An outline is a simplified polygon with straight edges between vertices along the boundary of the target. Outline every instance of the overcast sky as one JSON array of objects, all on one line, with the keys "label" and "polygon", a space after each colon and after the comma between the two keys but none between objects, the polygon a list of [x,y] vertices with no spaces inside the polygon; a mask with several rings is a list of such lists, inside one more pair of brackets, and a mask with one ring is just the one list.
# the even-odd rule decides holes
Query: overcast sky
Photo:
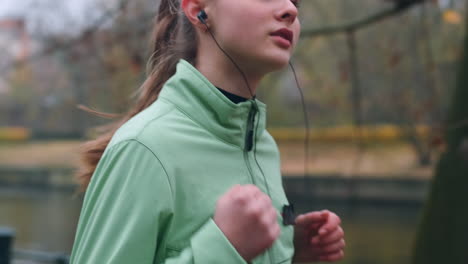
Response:
[{"label": "overcast sky", "polygon": [[[14,16],[20,16],[25,14],[28,10],[31,11],[35,4],[43,2],[50,2],[52,1],[36,0],[0,0],[0,17],[13,15]],[[87,5],[96,1],[94,0],[65,0],[67,1],[54,0],[55,4],[58,4],[68,9],[69,10],[73,10],[77,14],[83,13]]]},{"label": "overcast sky", "polygon": [[[76,31],[95,21],[102,13],[102,6],[103,1],[97,0],[0,0],[0,19],[4,18],[19,17],[25,17],[29,30],[33,32],[38,30],[54,32],[59,32],[65,30],[72,31]],[[101,8],[97,8],[100,4]]]},{"label": "overcast sky", "polygon": [[[33,34],[36,32],[40,34],[46,31],[53,33],[60,33],[64,31],[73,32],[78,32],[87,25],[91,24],[102,15],[102,10],[111,8],[118,0],[29,0],[0,0],[0,19],[7,17],[27,17],[28,30]],[[439,0],[440,7],[450,7],[451,0]],[[459,3],[464,0],[454,0]],[[103,3],[108,6],[103,7]]]}]

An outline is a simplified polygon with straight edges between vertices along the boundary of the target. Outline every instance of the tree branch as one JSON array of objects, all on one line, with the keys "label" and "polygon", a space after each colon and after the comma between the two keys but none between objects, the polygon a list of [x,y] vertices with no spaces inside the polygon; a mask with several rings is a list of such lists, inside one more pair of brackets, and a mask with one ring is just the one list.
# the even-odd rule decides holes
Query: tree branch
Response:
[{"label": "tree branch", "polygon": [[329,35],[347,32],[355,31],[365,27],[382,21],[387,18],[395,16],[405,11],[416,4],[424,2],[426,0],[393,0],[396,6],[390,9],[381,11],[368,17],[346,24],[334,26],[326,27],[318,29],[306,29],[301,32],[301,38]]},{"label": "tree branch", "polygon": [[125,9],[129,2],[129,0],[120,0],[120,1],[115,9],[108,10],[97,20],[90,26],[85,30],[78,36],[74,38],[64,42],[56,42],[48,46],[44,49],[35,53],[20,61],[16,61],[6,65],[0,69],[0,74],[3,74],[5,76],[12,70],[17,67],[21,66],[32,61],[34,61],[59,50],[66,50],[71,48],[80,43],[84,40],[89,36],[98,31],[102,25],[106,23],[108,20],[113,18]]}]

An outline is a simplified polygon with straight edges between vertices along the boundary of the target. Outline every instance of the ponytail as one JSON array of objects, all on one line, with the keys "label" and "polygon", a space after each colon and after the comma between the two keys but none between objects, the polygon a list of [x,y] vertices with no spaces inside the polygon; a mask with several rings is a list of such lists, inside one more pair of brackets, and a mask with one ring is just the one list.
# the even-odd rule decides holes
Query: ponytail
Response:
[{"label": "ponytail", "polygon": [[157,98],[165,82],[175,73],[177,64],[180,58],[183,58],[195,65],[197,45],[195,30],[180,8],[180,0],[161,0],[152,35],[152,52],[147,65],[147,78],[136,92],[131,97],[137,97],[135,105],[128,112],[123,115],[116,115],[97,112],[89,108],[81,106],[80,108],[99,116],[112,118],[121,117],[121,119],[112,123],[97,128],[97,132],[101,134],[95,139],[88,141],[81,145],[80,150],[80,162],[75,177],[80,185],[79,192],[84,192],[87,188],[94,172],[104,152],[116,130],[128,120],[152,104]]}]

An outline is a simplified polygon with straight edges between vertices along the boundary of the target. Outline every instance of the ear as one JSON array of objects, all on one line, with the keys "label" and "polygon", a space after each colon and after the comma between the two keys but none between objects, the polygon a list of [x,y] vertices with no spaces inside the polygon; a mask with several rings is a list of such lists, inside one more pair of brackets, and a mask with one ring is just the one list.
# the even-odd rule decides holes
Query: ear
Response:
[{"label": "ear", "polygon": [[[204,9],[204,4],[202,1],[198,0],[182,0],[181,5],[182,8],[186,16],[189,20],[194,26],[204,30],[206,29],[205,25],[198,20],[197,16],[200,11]],[[206,24],[209,25],[209,23]]]}]

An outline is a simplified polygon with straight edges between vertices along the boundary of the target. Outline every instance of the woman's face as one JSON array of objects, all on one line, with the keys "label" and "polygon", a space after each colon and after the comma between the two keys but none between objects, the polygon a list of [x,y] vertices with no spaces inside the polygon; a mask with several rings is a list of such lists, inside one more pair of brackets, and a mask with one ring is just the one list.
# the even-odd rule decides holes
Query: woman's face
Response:
[{"label": "woman's face", "polygon": [[[216,0],[211,2],[213,6],[207,6],[208,20],[216,38],[223,48],[241,64],[251,70],[260,71],[265,73],[278,70],[287,65],[299,38],[300,32],[300,23],[297,17],[298,13],[297,6],[300,0]],[[285,37],[271,35],[281,29],[288,29],[292,34],[291,41],[286,41]]]}]

